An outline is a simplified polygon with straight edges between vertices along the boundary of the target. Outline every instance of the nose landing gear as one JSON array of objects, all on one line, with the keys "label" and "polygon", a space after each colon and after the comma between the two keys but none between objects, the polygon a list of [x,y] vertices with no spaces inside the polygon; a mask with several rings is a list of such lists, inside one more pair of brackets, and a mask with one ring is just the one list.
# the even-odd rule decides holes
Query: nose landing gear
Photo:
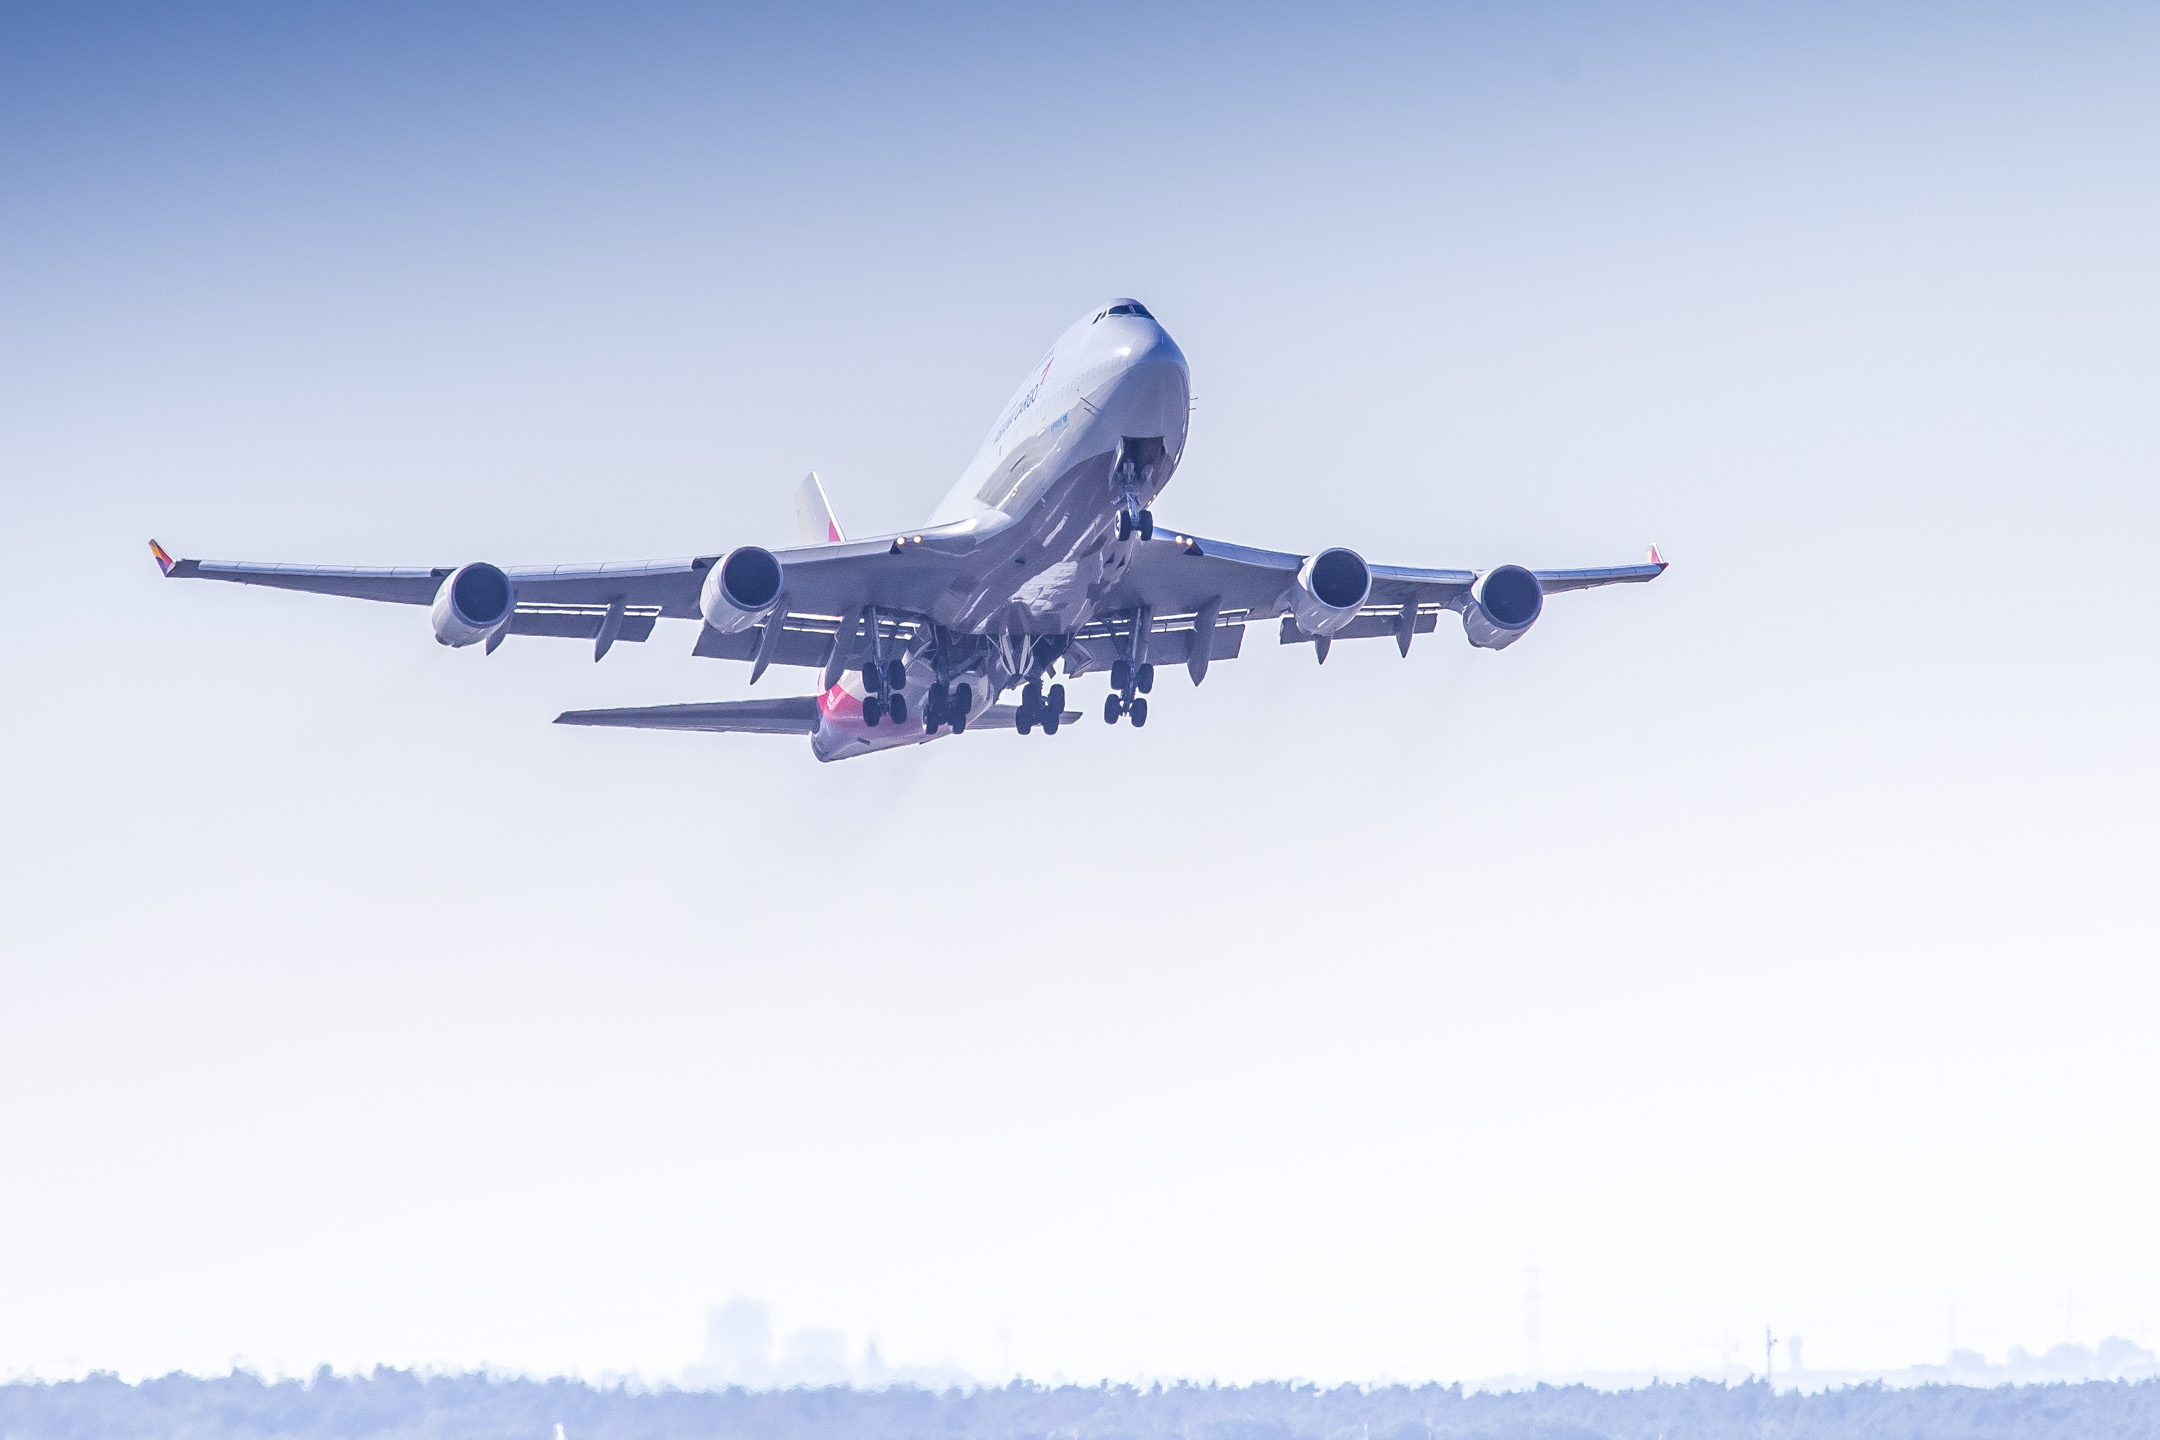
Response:
[{"label": "nose landing gear", "polygon": [[1155,493],[1157,480],[1165,468],[1165,447],[1162,437],[1122,437],[1112,461],[1111,477],[1118,496],[1117,534],[1120,541],[1130,540],[1136,531],[1142,541],[1151,541],[1154,529],[1152,514],[1144,505],[1144,499]]}]

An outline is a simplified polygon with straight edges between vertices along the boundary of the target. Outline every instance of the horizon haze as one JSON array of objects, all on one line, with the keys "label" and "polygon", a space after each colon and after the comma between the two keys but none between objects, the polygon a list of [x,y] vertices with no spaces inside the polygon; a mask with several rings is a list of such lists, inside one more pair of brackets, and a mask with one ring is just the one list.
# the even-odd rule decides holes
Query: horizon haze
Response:
[{"label": "horizon haze", "polygon": [[[707,1306],[761,1296],[774,1335],[837,1333],[843,1358],[977,1375],[1418,1381],[1529,1374],[1720,1375],[1759,1364],[1766,1325],[1826,1374],[2160,1337],[2155,939],[2160,487],[2160,12],[2147,8],[1347,5],[1328,7],[668,7],[10,7],[0,30],[0,472],[16,614],[0,733],[0,1145],[0,1374],[488,1367],[540,1376],[679,1375],[699,1363]],[[1054,742],[995,735],[823,768],[787,739],[572,730],[562,710],[803,693],[813,681],[697,660],[683,625],[613,650],[520,636],[492,656],[438,647],[418,609],[163,580],[147,552],[356,565],[629,560],[790,541],[795,486],[814,469],[853,534],[916,524],[960,472],[1020,377],[1075,315],[1139,296],[1185,351],[1197,404],[1162,524],[1257,545],[1431,567],[1672,561],[1658,583],[1555,598],[1519,645],[1475,652],[1458,631],[1314,655],[1254,632],[1239,663],[1158,683],[1146,732],[1098,724],[1099,681]]]}]

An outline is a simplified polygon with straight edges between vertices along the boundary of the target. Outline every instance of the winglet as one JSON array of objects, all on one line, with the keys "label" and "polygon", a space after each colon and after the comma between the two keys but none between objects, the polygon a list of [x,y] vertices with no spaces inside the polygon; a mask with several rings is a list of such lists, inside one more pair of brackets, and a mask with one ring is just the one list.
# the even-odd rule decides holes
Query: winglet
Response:
[{"label": "winglet", "polygon": [[177,563],[154,538],[149,541],[150,548],[164,576],[170,577]]},{"label": "winglet", "polygon": [[1647,559],[1648,563],[1658,566],[1661,570],[1667,567],[1668,563],[1662,557],[1657,546],[1653,542],[1647,549]]}]

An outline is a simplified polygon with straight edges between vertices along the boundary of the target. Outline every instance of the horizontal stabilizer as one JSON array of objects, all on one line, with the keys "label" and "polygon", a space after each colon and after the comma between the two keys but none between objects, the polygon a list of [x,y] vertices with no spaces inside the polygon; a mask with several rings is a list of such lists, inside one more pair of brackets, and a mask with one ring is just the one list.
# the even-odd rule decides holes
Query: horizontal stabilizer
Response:
[{"label": "horizontal stabilizer", "polygon": [[695,703],[567,712],[557,717],[556,723],[561,724],[725,733],[782,734],[811,734],[818,726],[818,700],[810,695],[766,699]]}]

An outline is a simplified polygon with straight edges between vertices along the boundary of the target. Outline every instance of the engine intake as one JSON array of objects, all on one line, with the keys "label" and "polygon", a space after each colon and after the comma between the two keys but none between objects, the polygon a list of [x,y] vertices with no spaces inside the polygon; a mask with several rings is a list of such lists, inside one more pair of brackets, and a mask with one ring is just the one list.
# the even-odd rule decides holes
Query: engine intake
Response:
[{"label": "engine intake", "polygon": [[782,564],[773,553],[758,546],[741,546],[730,552],[709,572],[701,593],[700,608],[706,624],[722,634],[734,634],[755,626],[767,616],[778,601],[782,586]]},{"label": "engine intake", "polygon": [[1521,566],[1503,565],[1481,574],[1473,584],[1462,614],[1464,630],[1472,646],[1501,650],[1525,634],[1542,612],[1543,588],[1535,575]]},{"label": "engine intake", "polygon": [[1311,636],[1330,636],[1348,625],[1357,615],[1369,596],[1372,581],[1367,563],[1354,551],[1340,547],[1325,550],[1307,559],[1298,571],[1290,608],[1300,630]]},{"label": "engine intake", "polygon": [[509,619],[516,606],[515,585],[502,569],[482,561],[460,567],[444,579],[431,608],[431,620],[438,643],[459,648],[484,641]]}]

